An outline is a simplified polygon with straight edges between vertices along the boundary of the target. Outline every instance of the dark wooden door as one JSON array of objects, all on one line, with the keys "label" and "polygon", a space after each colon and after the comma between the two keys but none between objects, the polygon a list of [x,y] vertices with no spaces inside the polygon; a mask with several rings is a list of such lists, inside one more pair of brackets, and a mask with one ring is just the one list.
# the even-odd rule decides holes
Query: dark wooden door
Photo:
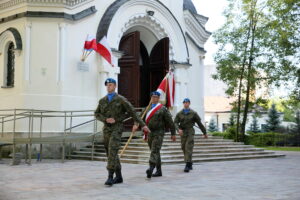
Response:
[{"label": "dark wooden door", "polygon": [[152,91],[156,90],[166,74],[169,69],[169,39],[168,37],[166,38],[161,39],[163,40],[158,41],[151,51],[150,58],[150,70],[149,68],[150,74],[150,90]]},{"label": "dark wooden door", "polygon": [[132,32],[122,37],[119,47],[120,51],[124,52],[123,58],[119,59],[120,73],[118,77],[118,93],[124,96],[137,108],[140,104],[140,69],[139,65],[140,49],[140,32]]}]

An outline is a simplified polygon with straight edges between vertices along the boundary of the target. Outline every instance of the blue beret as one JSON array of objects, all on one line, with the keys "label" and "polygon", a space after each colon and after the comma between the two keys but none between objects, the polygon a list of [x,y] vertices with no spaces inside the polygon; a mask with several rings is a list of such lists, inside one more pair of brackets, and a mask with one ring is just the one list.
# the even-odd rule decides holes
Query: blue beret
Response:
[{"label": "blue beret", "polygon": [[185,98],[183,101],[183,103],[189,102],[190,104],[190,99],[189,98]]},{"label": "blue beret", "polygon": [[106,78],[105,85],[105,87],[108,83],[112,83],[116,84],[116,80],[112,78],[108,78],[107,80]]},{"label": "blue beret", "polygon": [[150,96],[160,96],[160,93],[158,91],[155,91],[151,92]]}]

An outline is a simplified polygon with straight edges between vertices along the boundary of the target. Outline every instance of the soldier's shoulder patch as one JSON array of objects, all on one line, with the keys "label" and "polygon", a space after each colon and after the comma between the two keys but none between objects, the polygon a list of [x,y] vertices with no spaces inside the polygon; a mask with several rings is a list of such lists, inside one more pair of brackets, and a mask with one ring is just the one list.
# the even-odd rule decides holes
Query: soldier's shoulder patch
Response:
[{"label": "soldier's shoulder patch", "polygon": [[118,98],[122,100],[123,101],[127,101],[127,99],[123,96],[118,94],[117,97]]},{"label": "soldier's shoulder patch", "polygon": [[192,109],[190,109],[190,112],[196,114],[198,113]]},{"label": "soldier's shoulder patch", "polygon": [[106,96],[102,98],[99,100],[99,103],[103,102],[104,101],[105,101]]}]

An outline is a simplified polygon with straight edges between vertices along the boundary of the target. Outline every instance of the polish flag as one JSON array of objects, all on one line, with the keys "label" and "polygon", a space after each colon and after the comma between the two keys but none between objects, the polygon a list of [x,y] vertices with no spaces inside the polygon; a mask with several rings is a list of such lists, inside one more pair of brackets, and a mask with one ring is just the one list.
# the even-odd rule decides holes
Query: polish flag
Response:
[{"label": "polish flag", "polygon": [[160,94],[161,94],[160,99],[162,102],[166,102],[167,100],[167,105],[165,105],[169,108],[174,106],[175,88],[175,82],[174,73],[170,71],[162,81],[159,86],[157,90]]},{"label": "polish flag", "polygon": [[87,36],[87,37],[85,41],[84,48],[85,50],[90,51],[91,51],[97,48],[97,44],[96,39],[94,36],[88,35]]},{"label": "polish flag", "polygon": [[113,66],[115,66],[112,63],[112,52],[107,40],[106,36],[105,36],[99,41],[101,42],[97,43],[97,48],[94,50],[97,52],[109,63]]}]

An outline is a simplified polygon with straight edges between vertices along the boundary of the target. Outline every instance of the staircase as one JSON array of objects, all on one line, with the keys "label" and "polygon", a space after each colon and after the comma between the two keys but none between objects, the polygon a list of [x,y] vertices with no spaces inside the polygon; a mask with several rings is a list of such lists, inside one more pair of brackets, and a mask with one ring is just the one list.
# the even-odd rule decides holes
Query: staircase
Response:
[{"label": "staircase", "polygon": [[[206,139],[199,135],[195,135],[195,142],[193,156],[193,162],[196,163],[201,162],[220,161],[239,160],[248,159],[271,158],[285,156],[271,151],[266,151],[260,148],[256,148],[251,145],[245,145],[242,143],[233,141],[228,139],[224,139],[220,137],[210,136]],[[150,152],[147,143],[142,140],[142,137],[135,137],[130,143],[121,158],[121,162],[125,163],[142,164],[148,164]],[[180,141],[180,137],[177,137],[177,142],[172,142],[170,138],[170,134],[166,134],[164,139],[163,146],[161,150],[161,158],[163,164],[177,164],[184,163],[184,157],[181,148]],[[72,159],[84,159],[91,160],[92,145],[89,145],[74,152],[71,156]],[[94,160],[106,161],[106,156],[103,143],[95,143]],[[126,142],[127,138],[122,139],[122,149]]]}]

